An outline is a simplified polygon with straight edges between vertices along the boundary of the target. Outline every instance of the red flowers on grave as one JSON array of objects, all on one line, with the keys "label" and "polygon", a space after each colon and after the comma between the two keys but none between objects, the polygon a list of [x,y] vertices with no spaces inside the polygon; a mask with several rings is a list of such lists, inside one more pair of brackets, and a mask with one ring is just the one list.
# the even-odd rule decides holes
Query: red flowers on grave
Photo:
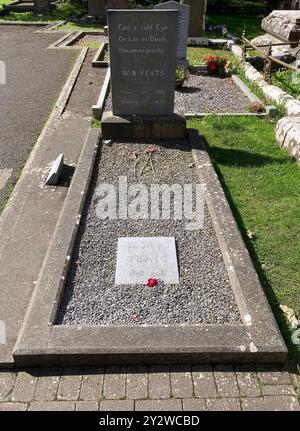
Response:
[{"label": "red flowers on grave", "polygon": [[231,63],[227,54],[221,56],[212,55],[208,55],[204,60],[206,64],[207,70],[209,74],[214,75],[221,77],[223,77],[228,76],[231,72]]},{"label": "red flowers on grave", "polygon": [[153,287],[157,285],[158,283],[157,279],[153,278],[149,278],[151,279],[148,279],[147,284],[148,287]]},{"label": "red flowers on grave", "polygon": [[140,154],[139,149],[135,149],[134,152],[133,150],[130,156],[130,159],[134,159],[134,175],[136,178],[136,172],[137,166],[139,162],[139,156]]},{"label": "red flowers on grave", "polygon": [[153,163],[153,155],[157,153],[158,151],[158,147],[154,145],[153,146],[147,147],[144,151],[146,159],[146,160],[142,169],[141,174],[142,175],[144,171],[148,164],[150,165],[153,172],[155,175],[155,171]]}]

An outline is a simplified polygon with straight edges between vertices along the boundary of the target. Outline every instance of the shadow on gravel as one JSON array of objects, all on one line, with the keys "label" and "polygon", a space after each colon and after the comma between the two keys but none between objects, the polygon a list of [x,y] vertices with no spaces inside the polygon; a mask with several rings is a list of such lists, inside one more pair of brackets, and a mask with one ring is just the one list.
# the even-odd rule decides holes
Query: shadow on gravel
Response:
[{"label": "shadow on gravel", "polygon": [[203,90],[201,88],[193,86],[186,86],[188,87],[184,87],[176,89],[177,92],[182,93],[188,93],[186,94],[200,92]]}]

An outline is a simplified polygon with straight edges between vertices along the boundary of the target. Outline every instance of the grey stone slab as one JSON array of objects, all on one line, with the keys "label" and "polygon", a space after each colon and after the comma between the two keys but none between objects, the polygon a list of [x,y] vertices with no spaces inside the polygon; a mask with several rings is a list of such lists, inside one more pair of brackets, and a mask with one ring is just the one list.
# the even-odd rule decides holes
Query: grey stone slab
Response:
[{"label": "grey stone slab", "polygon": [[149,398],[154,399],[167,399],[171,397],[170,373],[170,367],[167,365],[156,365],[150,367],[148,376],[149,382]]},{"label": "grey stone slab", "polygon": [[119,367],[111,366],[106,368],[106,371],[104,380],[103,395],[106,399],[113,400],[120,400],[125,398],[126,392],[126,367]]},{"label": "grey stone slab", "polygon": [[262,397],[258,397],[256,398],[242,398],[242,407],[243,411],[265,411],[266,409],[265,403],[263,398]]},{"label": "grey stone slab", "polygon": [[190,6],[189,25],[189,37],[199,37],[203,35],[205,28],[205,20],[206,12],[207,0],[183,0],[183,3]]},{"label": "grey stone slab", "polygon": [[219,398],[217,399],[209,399],[206,401],[207,405],[207,409],[210,411],[239,411],[241,410],[241,406],[240,399],[236,398]]},{"label": "grey stone slab", "polygon": [[191,366],[181,365],[183,366],[172,366],[170,375],[171,381],[171,386],[172,396],[175,398],[193,398],[193,388],[191,372]]},{"label": "grey stone slab", "polygon": [[168,2],[161,3],[154,6],[155,9],[168,9],[173,10],[173,9],[178,11],[178,22],[177,45],[177,53],[176,55],[177,59],[177,63],[179,63],[183,60],[186,60],[187,44],[188,35],[189,19],[189,11],[190,7],[187,5],[179,3],[175,1],[166,1]]},{"label": "grey stone slab", "polygon": [[206,409],[206,404],[204,399],[184,399],[183,402],[183,410],[186,411],[205,411]]},{"label": "grey stone slab", "polygon": [[239,389],[237,383],[236,376],[231,366],[223,365],[225,366],[217,366],[214,373],[218,392],[222,397],[240,397]]},{"label": "grey stone slab", "polygon": [[31,401],[33,398],[37,381],[37,373],[32,370],[28,371],[23,371],[18,373],[17,377],[11,396],[11,401],[17,402],[21,401]]},{"label": "grey stone slab", "polygon": [[128,9],[128,0],[106,0],[106,5],[107,9]]},{"label": "grey stone slab", "polygon": [[73,368],[64,368],[59,384],[57,398],[59,400],[71,401],[75,401],[79,399],[80,390],[82,381],[82,369]]},{"label": "grey stone slab", "polygon": [[182,411],[182,401],[178,399],[171,399],[169,400],[142,400],[136,401],[135,406],[135,410],[138,411]]},{"label": "grey stone slab", "polygon": [[209,365],[195,365],[192,369],[192,375],[194,387],[194,391],[195,397],[200,398],[214,398],[217,394],[215,381],[212,367]]},{"label": "grey stone slab", "polygon": [[0,402],[8,400],[8,398],[13,388],[17,375],[15,372],[1,372],[0,375]]},{"label": "grey stone slab", "polygon": [[179,284],[179,279],[178,264],[176,251],[175,238],[171,237],[127,237],[118,239],[117,260],[115,284],[120,285],[125,284],[146,284],[148,279],[153,278],[160,280],[167,284]]},{"label": "grey stone slab", "polygon": [[93,368],[89,369],[84,369],[83,373],[83,377],[80,394],[80,399],[88,401],[89,400],[94,400],[98,401],[100,400],[103,388],[104,372],[103,368]]},{"label": "grey stone slab", "polygon": [[58,183],[62,169],[63,169],[64,159],[64,155],[62,154],[60,154],[53,163],[51,167],[50,171],[46,180],[46,185],[55,185]]},{"label": "grey stone slab", "polygon": [[54,369],[49,369],[41,370],[38,379],[35,391],[34,398],[40,401],[53,401],[56,399],[59,383],[61,371],[58,367]]},{"label": "grey stone slab", "polygon": [[133,411],[134,409],[134,401],[128,400],[105,400],[100,402],[100,411]]},{"label": "grey stone slab", "polygon": [[113,114],[118,116],[135,115],[146,115],[155,116],[172,114],[174,109],[177,27],[178,11],[154,10],[109,10],[108,14],[110,53],[111,81]]},{"label": "grey stone slab", "polygon": [[284,41],[294,42],[298,42],[300,39],[300,11],[275,10],[262,20],[262,28],[268,33]]},{"label": "grey stone slab", "polygon": [[106,15],[106,1],[104,0],[88,0],[88,14],[89,16],[100,17],[105,17]]},{"label": "grey stone slab", "polygon": [[55,401],[41,402],[36,401],[32,402],[31,402],[29,406],[28,411],[74,411],[75,409],[75,402],[67,401]]},{"label": "grey stone slab", "polygon": [[291,384],[289,385],[276,385],[272,384],[274,385],[263,385],[262,388],[262,392],[264,396],[276,396],[283,395],[288,396],[286,395],[295,396],[295,391]]},{"label": "grey stone slab", "polygon": [[143,366],[137,366],[133,367],[127,367],[126,386],[126,399],[144,399],[148,398],[148,381],[147,368]]},{"label": "grey stone slab", "polygon": [[112,112],[104,112],[101,122],[102,135],[104,139],[108,139],[117,140],[121,139],[140,140],[157,139],[161,140],[172,139],[174,140],[186,138],[186,120],[184,116],[176,114],[161,117],[155,116],[150,117],[141,116],[121,117],[113,115]]},{"label": "grey stone slab", "polygon": [[259,397],[262,395],[261,392],[258,379],[256,372],[246,366],[242,367],[238,367],[240,368],[236,371],[236,375],[239,388],[241,396],[250,398],[251,397]]},{"label": "grey stone slab", "polygon": [[300,406],[299,402],[296,397],[288,396],[266,396],[264,398],[267,410],[270,411],[300,411]]},{"label": "grey stone slab", "polygon": [[27,403],[11,402],[0,402],[0,411],[26,411],[27,409]]},{"label": "grey stone slab", "polygon": [[77,401],[75,410],[78,411],[98,411],[99,409],[99,402],[95,401]]}]

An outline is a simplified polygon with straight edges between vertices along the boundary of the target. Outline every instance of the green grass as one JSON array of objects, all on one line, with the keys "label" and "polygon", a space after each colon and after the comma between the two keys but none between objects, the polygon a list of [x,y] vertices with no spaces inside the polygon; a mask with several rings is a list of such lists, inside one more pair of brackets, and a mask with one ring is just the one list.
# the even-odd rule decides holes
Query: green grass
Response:
[{"label": "green grass", "polygon": [[94,128],[101,128],[101,121],[97,119],[94,117],[92,117],[91,122],[91,127]]},{"label": "green grass", "polygon": [[192,65],[197,65],[203,63],[204,63],[204,59],[209,55],[218,55],[216,56],[228,55],[230,61],[235,61],[236,59],[235,57],[230,51],[226,50],[209,48],[195,47],[188,47],[188,55],[189,63]]},{"label": "green grass", "polygon": [[84,23],[80,23],[68,22],[67,23],[57,28],[57,30],[65,31],[80,30],[84,31],[84,30],[103,31],[103,26],[99,24]]},{"label": "green grass", "polygon": [[236,73],[239,77],[256,96],[261,100],[264,105],[269,105],[271,104],[277,107],[278,111],[277,119],[279,119],[285,116],[286,114],[286,110],[284,105],[283,104],[279,104],[274,101],[270,101],[266,99],[262,90],[258,85],[251,81],[249,81],[245,75],[244,71],[242,69],[238,68],[236,71]]},{"label": "green grass", "polygon": [[210,24],[220,25],[221,24],[226,24],[230,33],[238,37],[242,35],[244,28],[246,28],[246,36],[248,39],[252,39],[259,35],[264,34],[264,32],[261,27],[261,23],[263,16],[242,16],[236,15],[238,16],[230,15],[218,15],[208,14],[207,17],[207,23]]},{"label": "green grass", "polygon": [[286,70],[279,70],[276,72],[272,74],[272,83],[288,93],[299,100],[300,100],[300,75],[296,76],[294,72],[291,70],[284,69]]},{"label": "green grass", "polygon": [[79,43],[79,45],[85,47],[98,48],[100,47],[100,43],[94,42],[81,42],[83,43]]},{"label": "green grass", "polygon": [[[203,134],[208,144],[209,151],[226,194],[267,296],[289,348],[292,359],[299,358],[300,348],[293,345],[290,340],[290,333],[285,320],[279,308],[279,304],[285,304],[292,308],[300,315],[300,297],[299,293],[300,279],[299,263],[300,259],[300,167],[289,155],[286,151],[279,148],[276,142],[274,132],[275,124],[269,123],[264,119],[244,117],[225,117],[209,116],[204,119],[194,119],[189,121],[189,127],[196,128]],[[246,234],[248,228],[256,235],[255,241],[250,241]]]},{"label": "green grass", "polygon": [[0,6],[8,4],[13,2],[15,0],[0,0]]}]

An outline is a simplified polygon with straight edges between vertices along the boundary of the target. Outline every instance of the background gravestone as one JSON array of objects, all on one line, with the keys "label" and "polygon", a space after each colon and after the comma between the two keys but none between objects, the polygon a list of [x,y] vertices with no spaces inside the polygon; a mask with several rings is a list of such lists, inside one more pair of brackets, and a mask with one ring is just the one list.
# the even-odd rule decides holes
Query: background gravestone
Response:
[{"label": "background gravestone", "polygon": [[142,10],[118,11],[108,10],[108,17],[112,96],[113,114],[119,116],[133,115],[148,116],[157,116],[173,114],[174,109],[176,50],[178,19],[178,12],[174,11],[148,10]]},{"label": "background gravestone", "polygon": [[189,18],[189,6],[184,4],[179,3],[174,1],[167,1],[159,4],[154,7],[156,9],[171,9],[178,10],[178,23],[177,46],[177,53],[176,55],[178,64],[182,63],[186,63],[187,41],[188,36]]},{"label": "background gravestone", "polygon": [[110,9],[128,9],[128,0],[106,0],[106,6],[107,10]]},{"label": "background gravestone", "polygon": [[89,16],[100,17],[106,17],[106,0],[88,0],[88,14]]},{"label": "background gravestone", "polygon": [[189,26],[189,30],[188,37],[200,37],[204,34],[205,30],[205,18],[206,14],[207,0],[183,0],[183,4],[190,5]]},{"label": "background gravestone", "polygon": [[38,15],[44,15],[49,14],[50,10],[50,4],[49,0],[34,0],[34,12]]}]

